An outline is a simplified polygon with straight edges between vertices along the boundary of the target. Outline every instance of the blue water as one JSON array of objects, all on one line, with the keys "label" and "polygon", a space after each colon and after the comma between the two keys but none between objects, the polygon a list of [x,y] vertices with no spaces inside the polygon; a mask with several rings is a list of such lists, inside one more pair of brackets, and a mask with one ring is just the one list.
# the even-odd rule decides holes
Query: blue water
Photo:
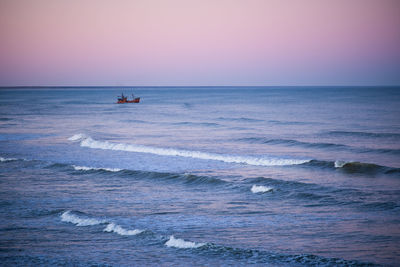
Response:
[{"label": "blue water", "polygon": [[[221,266],[262,265],[277,266],[398,265],[400,257],[400,88],[322,87],[137,87],[125,88],[0,88],[0,265],[7,266],[65,265],[70,266]],[[140,104],[115,104],[117,96],[122,92],[142,97]]]}]

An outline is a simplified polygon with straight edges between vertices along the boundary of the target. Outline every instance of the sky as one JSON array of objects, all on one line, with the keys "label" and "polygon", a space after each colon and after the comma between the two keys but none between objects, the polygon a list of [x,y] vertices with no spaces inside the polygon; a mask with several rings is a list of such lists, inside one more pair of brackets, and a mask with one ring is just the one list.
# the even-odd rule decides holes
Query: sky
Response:
[{"label": "sky", "polygon": [[315,85],[400,85],[400,0],[161,0],[0,0],[0,86],[119,86],[123,85],[142,86],[204,86],[211,85],[234,86]]}]

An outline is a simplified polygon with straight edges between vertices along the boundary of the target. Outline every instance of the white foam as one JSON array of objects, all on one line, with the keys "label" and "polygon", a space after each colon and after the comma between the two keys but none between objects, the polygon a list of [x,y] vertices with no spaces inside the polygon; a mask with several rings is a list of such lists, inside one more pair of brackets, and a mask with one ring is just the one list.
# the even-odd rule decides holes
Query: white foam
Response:
[{"label": "white foam", "polygon": [[171,235],[169,240],[164,244],[169,247],[182,248],[197,248],[206,245],[205,243],[198,243],[182,240],[184,239],[175,239],[173,235]]},{"label": "white foam", "polygon": [[105,223],[105,221],[92,218],[82,218],[78,216],[73,214],[69,211],[66,211],[60,216],[62,221],[72,223],[78,226],[89,226],[101,224]]},{"label": "white foam", "polygon": [[0,162],[2,162],[15,161],[19,159],[13,158],[6,158],[0,157]]},{"label": "white foam", "polygon": [[334,164],[334,167],[337,168],[342,168],[345,164],[349,163],[349,162],[338,160],[336,160]]},{"label": "white foam", "polygon": [[273,188],[264,186],[253,185],[251,189],[252,192],[255,193],[263,193],[271,191],[273,191]]},{"label": "white foam", "polygon": [[248,156],[240,156],[217,154],[196,151],[184,150],[169,148],[162,148],[147,146],[130,144],[116,143],[111,143],[107,141],[99,141],[95,140],[90,137],[82,139],[80,145],[83,147],[87,147],[96,149],[115,150],[132,152],[147,153],[165,156],[176,156],[200,159],[221,161],[229,163],[235,163],[262,166],[275,166],[294,165],[301,164],[311,161],[309,160],[292,159],[278,158],[260,158]]},{"label": "white foam", "polygon": [[82,171],[99,170],[101,170],[113,172],[118,172],[122,170],[123,169],[113,168],[96,168],[92,167],[80,166],[72,165],[72,166],[75,170]]},{"label": "white foam", "polygon": [[69,140],[72,141],[78,141],[86,138],[88,137],[84,134],[76,134],[71,137],[67,139]]},{"label": "white foam", "polygon": [[114,223],[109,223],[105,229],[102,231],[109,232],[114,232],[120,235],[125,236],[129,236],[136,235],[143,232],[143,230],[137,230],[139,229],[131,230],[127,230],[118,225],[117,225]]}]

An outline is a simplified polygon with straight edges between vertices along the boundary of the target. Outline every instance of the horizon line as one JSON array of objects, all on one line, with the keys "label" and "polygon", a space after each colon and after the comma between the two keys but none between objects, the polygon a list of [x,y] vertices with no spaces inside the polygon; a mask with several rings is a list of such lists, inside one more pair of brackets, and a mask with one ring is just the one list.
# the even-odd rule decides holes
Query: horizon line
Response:
[{"label": "horizon line", "polygon": [[0,89],[11,88],[71,88],[103,88],[134,87],[153,88],[158,87],[169,88],[178,88],[187,87],[194,88],[217,87],[276,87],[400,87],[400,83],[399,85],[22,85],[4,86],[0,86]]}]

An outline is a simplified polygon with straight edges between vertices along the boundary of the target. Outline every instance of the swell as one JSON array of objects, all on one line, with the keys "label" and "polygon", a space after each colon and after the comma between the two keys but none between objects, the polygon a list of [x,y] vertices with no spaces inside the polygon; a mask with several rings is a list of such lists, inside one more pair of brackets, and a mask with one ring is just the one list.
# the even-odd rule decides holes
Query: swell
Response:
[{"label": "swell", "polygon": [[216,256],[222,258],[233,259],[240,262],[244,261],[249,264],[261,264],[281,266],[283,265],[304,266],[377,266],[371,263],[362,262],[354,260],[348,260],[337,258],[329,258],[311,254],[300,254],[294,255],[275,253],[272,252],[254,249],[235,248],[233,247],[220,245],[212,243],[208,243],[195,249],[196,253],[206,256]]},{"label": "swell", "polygon": [[328,161],[310,160],[312,161],[302,164],[302,166],[316,167],[320,168],[324,168],[333,170],[340,171],[351,174],[368,174],[372,175],[381,174],[400,174],[400,168],[396,168],[370,163],[343,161],[338,160],[336,161]]},{"label": "swell", "polygon": [[10,118],[2,117],[4,118],[0,118],[0,121],[9,121],[14,119]]},{"label": "swell", "polygon": [[[314,184],[263,177],[255,178],[249,178],[239,181],[236,179],[207,176],[203,176],[185,173],[169,173],[98,167],[88,167],[57,163],[45,166],[41,163],[42,167],[69,173],[72,175],[92,175],[91,177],[101,176],[107,179],[113,179],[116,177],[127,179],[143,180],[148,181],[156,186],[161,182],[175,183],[198,187],[207,187],[209,190],[226,191],[237,194],[249,194],[263,198],[270,198],[277,201],[290,200],[302,205],[309,206],[350,206],[357,209],[366,210],[391,210],[398,209],[400,205],[399,201],[389,195],[386,197],[382,198],[379,192],[375,193],[368,193],[360,190],[352,189],[342,189],[334,187],[330,187]],[[360,173],[360,170],[370,173],[372,167],[372,172],[380,171],[400,173],[400,169],[392,169],[378,165],[349,162],[340,162],[316,161],[314,160],[301,166],[303,167],[320,168],[326,168],[335,171],[355,172]]]},{"label": "swell", "polygon": [[213,127],[220,127],[221,125],[217,123],[205,122],[197,122],[199,123],[194,122],[190,122],[184,121],[185,122],[181,122],[173,123],[173,125],[180,126],[196,126]]},{"label": "swell", "polygon": [[263,198],[268,198],[268,201],[291,201],[296,205],[301,205],[307,207],[314,207],[318,206],[322,207],[333,206],[337,207],[342,206],[350,207],[359,211],[381,211],[398,210],[400,207],[400,203],[397,197],[393,198],[393,195],[396,196],[400,193],[399,189],[392,192],[388,192],[384,197],[381,192],[367,192],[356,189],[346,189],[301,182],[280,180],[262,177],[254,178],[245,179],[243,184],[248,188],[252,185],[250,189],[253,193]]},{"label": "swell", "polygon": [[330,131],[326,133],[327,135],[336,136],[341,136],[339,137],[346,136],[362,137],[379,138],[400,138],[400,133],[380,133],[368,132],[348,131]]},{"label": "swell", "polygon": [[275,145],[296,146],[308,148],[321,149],[327,149],[344,150],[361,153],[374,153],[389,154],[400,155],[400,149],[395,149],[373,148],[369,148],[355,147],[342,144],[331,143],[315,142],[307,142],[290,139],[272,139],[264,138],[251,137],[247,138],[242,138],[237,140],[251,143],[264,144]]},{"label": "swell", "polygon": [[217,120],[225,121],[229,121],[246,122],[262,122],[265,120],[257,119],[250,118],[244,117],[234,118],[224,117],[220,117],[216,119],[219,119]]},{"label": "swell", "polygon": [[52,168],[67,171],[72,171],[72,173],[76,175],[95,174],[99,174],[107,176],[116,176],[128,178],[140,179],[169,180],[173,180],[183,182],[184,184],[207,185],[213,185],[226,184],[227,182],[223,180],[217,178],[205,176],[201,176],[192,174],[184,173],[168,173],[158,172],[144,171],[124,169],[113,168],[99,167],[94,167],[80,166],[65,164],[56,163],[48,166],[48,168]]},{"label": "swell", "polygon": [[142,153],[146,153],[164,156],[174,156],[199,159],[204,160],[211,160],[220,161],[228,163],[244,164],[258,166],[280,166],[301,164],[310,161],[308,160],[302,159],[271,157],[262,157],[242,156],[223,154],[209,153],[205,152],[168,148],[164,148],[140,145],[119,143],[113,143],[106,141],[98,141],[82,134],[78,134],[69,138],[70,141],[80,141],[80,146],[95,149],[112,150],[133,152]]}]

